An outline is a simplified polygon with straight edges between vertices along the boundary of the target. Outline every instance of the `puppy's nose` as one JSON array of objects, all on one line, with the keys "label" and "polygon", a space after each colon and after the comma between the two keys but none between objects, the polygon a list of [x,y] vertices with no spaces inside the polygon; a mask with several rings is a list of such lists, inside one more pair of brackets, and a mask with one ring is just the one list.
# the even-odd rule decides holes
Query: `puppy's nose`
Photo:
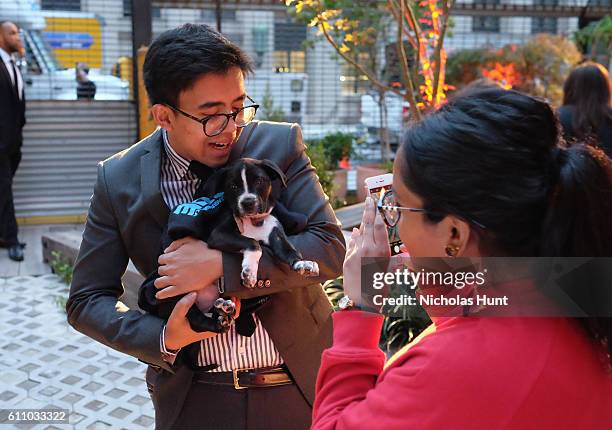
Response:
[{"label": "puppy's nose", "polygon": [[242,199],[241,204],[242,208],[246,211],[253,211],[255,208],[256,202],[256,198],[252,197],[244,197],[246,198]]}]

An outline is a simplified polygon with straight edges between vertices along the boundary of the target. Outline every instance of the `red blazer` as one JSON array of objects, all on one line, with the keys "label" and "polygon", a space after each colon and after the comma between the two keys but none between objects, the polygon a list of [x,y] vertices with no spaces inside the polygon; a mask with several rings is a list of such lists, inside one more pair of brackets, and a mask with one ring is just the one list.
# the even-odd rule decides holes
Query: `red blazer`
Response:
[{"label": "red blazer", "polygon": [[316,396],[313,413],[313,429],[419,429],[469,429],[572,430],[612,429],[612,373],[606,371],[606,355],[603,348],[590,339],[577,320],[558,318],[449,318],[435,320],[435,332],[420,338],[399,352],[387,364],[378,344],[383,316],[357,311],[334,312],[334,338],[332,347],[324,351],[316,385]]}]

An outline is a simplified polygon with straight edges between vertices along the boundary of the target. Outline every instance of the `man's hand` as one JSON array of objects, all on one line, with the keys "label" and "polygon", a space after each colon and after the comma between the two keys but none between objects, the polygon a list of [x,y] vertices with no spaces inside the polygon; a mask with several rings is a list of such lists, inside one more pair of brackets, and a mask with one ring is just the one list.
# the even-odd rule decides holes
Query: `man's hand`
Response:
[{"label": "man's hand", "polygon": [[[192,292],[179,300],[172,312],[166,324],[165,339],[165,345],[166,349],[177,350],[185,346],[198,341],[216,336],[218,333],[210,332],[206,332],[198,333],[192,330],[186,317],[187,312],[195,302],[196,297],[196,293]],[[240,312],[240,299],[231,298],[236,305],[236,312],[234,319],[238,317]]]},{"label": "man's hand", "polygon": [[195,291],[213,283],[223,275],[222,258],[222,252],[212,249],[204,242],[191,237],[187,237],[173,242],[158,259],[159,266],[158,271],[160,277],[154,283],[155,287],[162,290],[156,294],[156,299],[163,299]]}]

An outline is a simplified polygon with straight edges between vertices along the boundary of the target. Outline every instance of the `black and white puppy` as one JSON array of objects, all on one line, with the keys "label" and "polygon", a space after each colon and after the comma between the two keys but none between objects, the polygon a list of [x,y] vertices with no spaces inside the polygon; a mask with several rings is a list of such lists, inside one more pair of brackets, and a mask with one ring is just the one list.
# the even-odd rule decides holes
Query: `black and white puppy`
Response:
[{"label": "black and white puppy", "polygon": [[[215,172],[196,193],[194,201],[177,206],[169,216],[167,229],[162,240],[162,250],[173,241],[188,236],[207,242],[209,247],[226,252],[243,254],[241,279],[244,286],[252,288],[256,285],[259,260],[262,255],[262,245],[269,247],[276,259],[287,264],[291,269],[305,276],[318,276],[319,268],[316,262],[303,260],[301,253],[288,241],[285,230],[295,234],[305,229],[307,222],[305,215],[289,211],[274,197],[280,195],[280,187],[286,187],[285,174],[272,161],[243,158]],[[227,301],[215,301],[215,297],[206,297],[207,290],[199,290],[196,302],[189,311],[187,315],[191,328],[198,332],[208,331],[223,332],[228,330],[232,322],[232,313]],[[141,309],[165,319],[169,317],[180,296],[159,300],[155,297],[157,290],[153,283],[159,275],[156,270],[144,282],[139,291],[139,305]],[[266,303],[268,296],[262,296],[257,298],[242,300],[241,316],[236,321],[239,334],[250,336],[254,328],[250,315]],[[192,162],[191,170],[200,171],[199,176],[206,177],[206,170],[210,174],[210,169],[198,163]]]},{"label": "black and white puppy", "polygon": [[319,276],[319,268],[317,262],[304,260],[300,252],[290,243],[279,219],[272,214],[276,203],[272,194],[272,179],[279,179],[283,186],[287,186],[284,173],[272,161],[243,158],[218,172],[224,182],[224,198],[225,204],[231,215],[223,219],[220,225],[212,231],[208,241],[209,247],[231,252],[239,252],[243,254],[241,277],[242,283],[245,287],[254,288],[256,284],[259,261],[262,255],[262,244],[269,247],[276,258],[285,263],[293,270],[304,276]]}]

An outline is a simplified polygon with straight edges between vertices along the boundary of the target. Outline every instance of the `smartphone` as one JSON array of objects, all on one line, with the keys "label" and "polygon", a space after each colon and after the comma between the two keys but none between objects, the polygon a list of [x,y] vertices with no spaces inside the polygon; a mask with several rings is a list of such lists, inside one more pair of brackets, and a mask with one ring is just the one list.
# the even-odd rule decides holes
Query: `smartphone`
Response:
[{"label": "smartphone", "polygon": [[[375,205],[377,205],[379,200],[384,192],[391,189],[393,178],[392,173],[385,174],[371,177],[365,179],[365,184],[371,197],[374,201]],[[402,244],[398,231],[398,227],[397,225],[391,228],[387,228],[388,232],[388,237],[392,256],[401,253],[400,248]]]}]

